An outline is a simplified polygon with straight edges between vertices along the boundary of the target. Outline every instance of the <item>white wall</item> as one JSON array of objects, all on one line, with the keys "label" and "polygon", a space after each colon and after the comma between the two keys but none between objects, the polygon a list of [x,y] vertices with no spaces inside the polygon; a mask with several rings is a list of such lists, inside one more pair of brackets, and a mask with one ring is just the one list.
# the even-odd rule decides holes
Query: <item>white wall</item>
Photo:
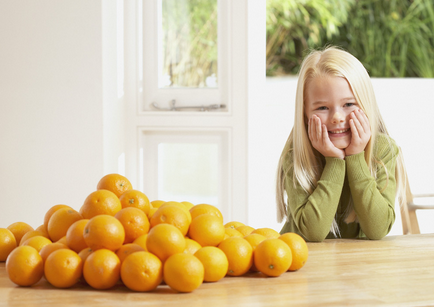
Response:
[{"label": "white wall", "polygon": [[[250,161],[249,176],[249,209],[250,215],[249,220],[253,227],[270,227],[280,231],[283,224],[276,223],[275,194],[275,178],[277,162],[285,142],[293,125],[295,90],[297,79],[292,77],[289,78],[268,78],[262,99],[263,103],[259,104],[249,105],[249,157]],[[403,150],[411,187],[414,193],[434,193],[434,188],[431,179],[434,173],[434,160],[432,156],[434,149],[434,140],[432,134],[434,130],[434,122],[432,118],[434,111],[434,79],[377,79],[372,80],[380,110],[390,133]],[[434,210],[425,210],[417,213],[422,234],[434,232]],[[398,235],[403,233],[398,207],[396,207],[397,219],[390,234]]]},{"label": "white wall", "polygon": [[59,0],[2,0],[0,4],[0,207],[0,228],[17,221],[24,221],[35,227],[42,224],[44,214],[53,205],[63,203],[79,209],[87,195],[94,190],[99,179],[103,174],[103,130],[102,7],[101,1],[77,0],[73,1]]}]

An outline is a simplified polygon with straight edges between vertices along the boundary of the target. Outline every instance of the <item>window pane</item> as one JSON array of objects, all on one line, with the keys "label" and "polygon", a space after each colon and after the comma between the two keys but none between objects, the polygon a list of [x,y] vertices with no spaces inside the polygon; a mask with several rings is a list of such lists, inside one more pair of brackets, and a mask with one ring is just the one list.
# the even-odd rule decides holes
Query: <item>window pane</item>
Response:
[{"label": "window pane", "polygon": [[162,0],[161,5],[160,18],[159,45],[159,74],[158,79],[160,88],[181,88],[185,87],[194,88],[213,88],[217,87],[217,58],[218,54],[217,49],[217,0]]},{"label": "window pane", "polygon": [[208,143],[200,143],[196,144],[190,143],[160,143],[158,146],[158,198],[167,201],[188,201],[194,204],[206,203],[218,206],[219,181],[218,158],[219,152],[219,148],[218,144]]}]

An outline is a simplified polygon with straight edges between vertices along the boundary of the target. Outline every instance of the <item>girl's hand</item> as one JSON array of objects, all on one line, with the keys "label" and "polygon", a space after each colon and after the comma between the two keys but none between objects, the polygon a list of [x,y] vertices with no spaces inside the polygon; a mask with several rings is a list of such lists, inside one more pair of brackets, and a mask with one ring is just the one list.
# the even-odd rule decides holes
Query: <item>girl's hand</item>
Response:
[{"label": "girl's hand", "polygon": [[365,148],[371,137],[371,133],[369,121],[367,117],[361,109],[358,109],[350,114],[351,117],[350,122],[350,126],[352,134],[351,141],[350,145],[345,149],[345,155],[347,156],[357,154],[365,150]]},{"label": "girl's hand", "polygon": [[308,135],[313,147],[321,153],[325,157],[334,157],[342,159],[346,158],[345,157],[345,151],[336,147],[331,141],[328,134],[328,131],[325,125],[321,123],[320,118],[314,115],[309,119],[308,126]]}]

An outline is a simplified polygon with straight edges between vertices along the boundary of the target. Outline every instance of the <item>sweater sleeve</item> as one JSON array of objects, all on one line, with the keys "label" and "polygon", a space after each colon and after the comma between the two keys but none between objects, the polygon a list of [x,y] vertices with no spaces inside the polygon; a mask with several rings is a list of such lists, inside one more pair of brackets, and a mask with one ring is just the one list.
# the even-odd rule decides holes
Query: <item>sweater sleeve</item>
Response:
[{"label": "sweater sleeve", "polygon": [[337,158],[326,158],[326,163],[321,176],[314,191],[310,194],[301,187],[297,181],[294,187],[293,176],[293,172],[289,171],[285,179],[285,187],[288,197],[288,210],[293,219],[296,226],[302,235],[309,241],[323,241],[330,231],[331,226],[335,216],[340,199],[345,176],[345,161]]},{"label": "sweater sleeve", "polygon": [[377,151],[377,158],[380,162],[377,166],[377,179],[370,174],[369,168],[364,158],[364,152],[351,156],[346,157],[347,170],[347,174],[355,211],[362,231],[370,239],[381,239],[389,233],[395,220],[395,215],[394,208],[396,187],[395,174],[396,160],[399,150],[394,141],[386,142],[382,136],[383,141],[379,142],[379,148]]}]

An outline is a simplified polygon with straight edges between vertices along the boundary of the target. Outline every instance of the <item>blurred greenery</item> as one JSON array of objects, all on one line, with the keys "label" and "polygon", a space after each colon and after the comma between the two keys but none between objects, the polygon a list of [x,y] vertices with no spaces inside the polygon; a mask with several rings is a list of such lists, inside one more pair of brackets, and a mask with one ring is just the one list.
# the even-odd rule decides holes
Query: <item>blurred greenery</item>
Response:
[{"label": "blurred greenery", "polygon": [[302,59],[309,50],[321,48],[327,45],[335,45],[343,47],[359,59],[373,77],[417,77],[434,78],[434,0],[273,0],[267,0],[267,76],[297,74]]}]

